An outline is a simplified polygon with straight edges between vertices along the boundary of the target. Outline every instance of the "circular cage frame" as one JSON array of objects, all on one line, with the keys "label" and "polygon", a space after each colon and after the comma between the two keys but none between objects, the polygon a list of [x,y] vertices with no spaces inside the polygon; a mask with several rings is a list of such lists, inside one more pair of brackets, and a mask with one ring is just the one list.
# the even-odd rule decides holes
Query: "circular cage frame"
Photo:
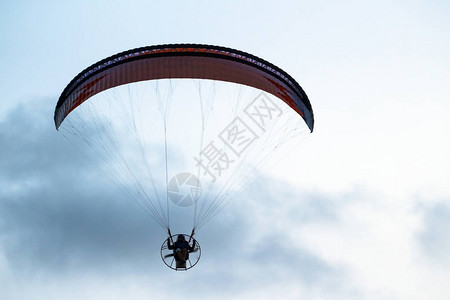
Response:
[{"label": "circular cage frame", "polygon": [[168,255],[173,254],[172,250],[169,250],[168,247],[167,238],[163,243],[160,250],[161,258],[165,265],[173,270],[178,271],[187,271],[193,267],[197,264],[201,257],[201,249],[200,245],[196,239],[186,234],[174,234],[169,238],[172,242],[177,239],[178,235],[184,235],[186,242],[187,240],[191,246],[195,240],[195,246],[193,251],[189,253],[189,258],[186,262],[186,268],[177,268],[176,265],[174,256],[166,257]]}]

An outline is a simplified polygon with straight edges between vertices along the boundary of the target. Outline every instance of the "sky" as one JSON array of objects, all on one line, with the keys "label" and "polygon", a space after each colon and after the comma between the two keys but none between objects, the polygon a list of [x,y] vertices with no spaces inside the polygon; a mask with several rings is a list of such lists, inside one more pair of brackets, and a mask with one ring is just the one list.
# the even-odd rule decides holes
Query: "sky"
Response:
[{"label": "sky", "polygon": [[[177,297],[194,299],[448,299],[450,268],[450,122],[447,116],[450,111],[450,6],[448,1],[218,1],[65,1],[5,1],[0,2],[0,275],[1,299],[167,299]],[[163,230],[111,182],[53,127],[53,111],[59,95],[70,80],[83,69],[101,59],[131,48],[168,43],[199,43],[226,46],[254,54],[280,67],[297,80],[309,96],[315,115],[315,131],[270,168],[260,172],[252,184],[196,235],[202,247],[202,257],[198,265],[186,272],[173,272],[161,262],[159,250],[165,236]]]}]

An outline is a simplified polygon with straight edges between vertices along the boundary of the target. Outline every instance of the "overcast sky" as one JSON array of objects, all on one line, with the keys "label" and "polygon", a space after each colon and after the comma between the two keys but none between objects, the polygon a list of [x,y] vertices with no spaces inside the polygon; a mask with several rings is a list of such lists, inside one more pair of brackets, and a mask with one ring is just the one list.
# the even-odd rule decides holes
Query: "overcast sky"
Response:
[{"label": "overcast sky", "polygon": [[[175,297],[205,299],[448,299],[450,295],[450,150],[450,5],[447,1],[222,1],[75,1],[5,1],[0,5],[0,299],[167,299]],[[182,42],[221,45],[251,53],[279,66],[297,80],[309,96],[314,110],[316,123],[314,132],[268,172],[261,172],[253,184],[197,234],[203,250],[200,263],[188,272],[173,272],[161,262],[159,250],[166,233],[108,179],[53,127],[53,111],[60,93],[73,77],[92,63],[119,52],[141,46]]]}]

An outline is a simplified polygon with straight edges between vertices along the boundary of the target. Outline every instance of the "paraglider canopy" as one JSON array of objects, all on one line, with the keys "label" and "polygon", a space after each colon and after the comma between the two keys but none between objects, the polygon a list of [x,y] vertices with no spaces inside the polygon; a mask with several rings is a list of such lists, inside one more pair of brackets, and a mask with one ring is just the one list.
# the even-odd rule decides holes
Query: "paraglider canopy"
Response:
[{"label": "paraglider canopy", "polygon": [[243,84],[263,90],[272,94],[281,99],[302,116],[312,133],[314,120],[311,105],[306,94],[297,82],[289,75],[281,69],[268,62],[253,55],[233,49],[218,46],[189,44],[176,44],[152,46],[134,49],[120,53],[102,60],[86,69],[79,74],[70,82],[61,95],[56,106],[54,120],[57,129],[69,113],[86,100],[96,94],[110,88],[129,83],[153,79],[172,78],[195,78],[219,80]]}]

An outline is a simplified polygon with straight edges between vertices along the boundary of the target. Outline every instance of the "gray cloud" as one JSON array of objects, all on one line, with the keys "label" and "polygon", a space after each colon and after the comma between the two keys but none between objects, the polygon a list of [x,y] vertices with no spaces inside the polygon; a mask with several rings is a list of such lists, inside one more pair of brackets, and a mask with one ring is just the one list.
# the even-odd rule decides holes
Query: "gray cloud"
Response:
[{"label": "gray cloud", "polygon": [[450,208],[445,200],[430,207],[426,207],[424,210],[424,215],[425,227],[418,237],[421,245],[427,254],[428,258],[441,264],[450,265]]},{"label": "gray cloud", "polygon": [[157,229],[136,205],[130,205],[123,199],[125,195],[97,172],[71,144],[57,134],[53,126],[50,111],[31,111],[24,107],[19,107],[10,114],[0,127],[1,144],[5,145],[1,150],[1,193],[0,211],[2,232],[6,239],[3,247],[12,270],[20,270],[47,269],[52,272],[68,269],[91,268],[104,268],[109,266],[133,264],[148,267],[149,250],[156,246],[153,236],[161,236]]},{"label": "gray cloud", "polygon": [[[22,106],[9,113],[0,124],[0,168],[0,250],[6,259],[10,272],[19,276],[37,276],[31,274],[41,273],[48,277],[75,276],[90,272],[101,278],[140,274],[153,277],[168,276],[177,283],[192,286],[186,289],[194,295],[229,297],[249,291],[282,284],[287,280],[311,287],[321,284],[340,292],[340,271],[324,262],[312,253],[291,244],[284,232],[275,226],[264,227],[266,231],[261,233],[259,209],[266,213],[288,204],[290,210],[286,218],[297,224],[319,219],[334,220],[336,208],[329,204],[324,196],[304,195],[295,192],[295,188],[269,178],[260,178],[256,184],[229,205],[214,219],[198,232],[198,238],[203,250],[202,261],[185,277],[171,277],[159,258],[159,249],[166,233],[118,188],[108,180],[70,143],[55,131],[52,120],[51,101],[43,99],[43,110],[32,110]],[[216,292],[219,285],[222,291],[219,296]],[[337,282],[331,285],[330,278]]]}]

